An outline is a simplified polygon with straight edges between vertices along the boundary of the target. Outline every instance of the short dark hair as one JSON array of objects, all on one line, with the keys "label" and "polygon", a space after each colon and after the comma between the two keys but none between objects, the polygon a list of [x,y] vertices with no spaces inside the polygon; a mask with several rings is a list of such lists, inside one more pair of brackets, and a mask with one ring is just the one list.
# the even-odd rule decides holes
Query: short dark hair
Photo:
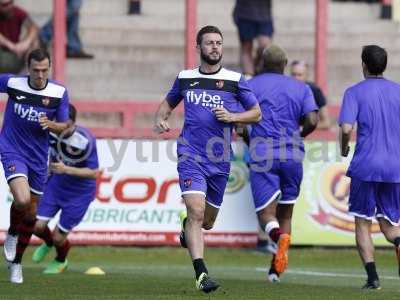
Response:
[{"label": "short dark hair", "polygon": [[49,53],[45,50],[40,48],[34,50],[29,53],[27,60],[28,67],[30,66],[31,62],[31,60],[40,61],[42,61],[47,58],[49,61],[50,66],[51,64],[51,59]]},{"label": "short dark hair", "polygon": [[382,74],[385,70],[387,65],[387,53],[385,49],[380,47],[376,45],[367,45],[362,48],[362,53],[361,57],[362,61],[365,65],[368,71],[371,75],[378,75]]},{"label": "short dark hair", "polygon": [[268,47],[264,49],[262,54],[263,64],[263,68],[262,72],[284,73],[284,70],[287,64],[287,55],[285,51],[280,47],[276,45],[273,44]]},{"label": "short dark hair", "polygon": [[70,104],[69,105],[69,119],[73,121],[74,123],[76,122],[77,112],[77,111],[74,105]]},{"label": "short dark hair", "polygon": [[207,25],[200,29],[197,34],[196,41],[197,45],[199,45],[201,44],[203,35],[209,33],[216,33],[218,34],[223,38],[222,32],[220,31],[218,27],[210,25]]}]

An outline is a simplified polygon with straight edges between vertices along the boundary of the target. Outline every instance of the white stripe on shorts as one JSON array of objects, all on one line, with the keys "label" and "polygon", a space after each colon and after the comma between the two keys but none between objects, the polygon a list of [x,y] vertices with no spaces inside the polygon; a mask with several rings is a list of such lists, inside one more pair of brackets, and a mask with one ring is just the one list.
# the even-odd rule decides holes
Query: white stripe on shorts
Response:
[{"label": "white stripe on shorts", "polygon": [[206,198],[206,194],[202,191],[190,190],[188,191],[182,192],[181,195],[194,194],[201,194],[205,196]]},{"label": "white stripe on shorts", "polygon": [[206,203],[215,208],[219,209],[221,207],[219,206],[218,206],[206,200]]},{"label": "white stripe on shorts", "polygon": [[275,192],[268,200],[265,204],[261,206],[256,208],[256,212],[260,211],[265,208],[278,198],[278,202],[281,195],[281,190],[279,190]]},{"label": "white stripe on shorts", "polygon": [[374,218],[373,216],[369,217],[370,216],[363,215],[353,212],[349,212],[349,214],[354,216],[357,217],[364,219],[371,220],[375,219]]},{"label": "white stripe on shorts", "polygon": [[53,218],[49,217],[47,217],[38,215],[37,214],[36,219],[40,220],[47,221]]},{"label": "white stripe on shorts", "polygon": [[283,205],[287,204],[287,205],[296,203],[296,200],[298,199],[288,200],[280,200],[282,199],[278,200],[279,205],[280,204],[284,204]]},{"label": "white stripe on shorts", "polygon": [[7,183],[8,182],[12,179],[19,177],[23,177],[27,179],[28,179],[27,175],[23,173],[15,173],[17,174],[10,175],[10,176],[6,178]]},{"label": "white stripe on shorts", "polygon": [[30,186],[30,191],[34,194],[39,195],[43,195],[43,192],[39,191],[36,190],[31,187]]},{"label": "white stripe on shorts", "polygon": [[59,226],[59,230],[60,229],[64,232],[68,233],[71,231],[69,230],[68,230],[61,226],[59,222],[57,225],[58,228]]},{"label": "white stripe on shorts", "polygon": [[378,214],[377,213],[376,218],[383,218],[387,220],[392,226],[399,226],[399,223],[398,223],[391,221],[389,217],[383,214]]}]

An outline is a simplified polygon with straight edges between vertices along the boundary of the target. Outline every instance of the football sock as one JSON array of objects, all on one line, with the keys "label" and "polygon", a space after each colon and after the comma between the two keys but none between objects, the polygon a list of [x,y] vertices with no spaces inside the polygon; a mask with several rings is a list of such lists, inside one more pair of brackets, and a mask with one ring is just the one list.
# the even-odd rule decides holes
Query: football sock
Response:
[{"label": "football sock", "polygon": [[25,220],[20,224],[19,229],[19,233],[17,245],[16,250],[16,255],[14,260],[13,263],[21,263],[22,259],[22,257],[29,243],[34,230],[35,220]]},{"label": "football sock", "polygon": [[22,222],[23,218],[25,214],[25,209],[17,209],[15,203],[13,202],[10,209],[10,226],[8,230],[8,233],[11,235],[17,235],[18,233],[19,226]]},{"label": "football sock", "polygon": [[57,254],[56,258],[55,259],[59,262],[65,262],[66,258],[71,247],[71,245],[68,240],[65,240],[63,244],[60,246],[55,246]]},{"label": "football sock", "polygon": [[270,236],[271,240],[277,243],[281,234],[283,233],[281,230],[277,221],[272,221],[268,223],[267,224],[265,228],[266,233]]},{"label": "football sock", "polygon": [[257,242],[257,247],[267,247],[269,243],[268,240],[258,239]]},{"label": "football sock", "polygon": [[187,220],[187,217],[183,220],[183,221],[182,227],[184,232],[186,224]]},{"label": "football sock", "polygon": [[378,275],[376,271],[376,267],[375,262],[369,262],[365,264],[365,269],[367,273],[369,283],[375,280],[379,280],[379,279]]},{"label": "football sock", "polygon": [[394,240],[394,244],[396,247],[400,247],[400,237],[396,237]]},{"label": "football sock", "polygon": [[204,273],[208,274],[208,271],[206,267],[203,259],[200,258],[198,259],[193,260],[193,266],[195,271],[196,277],[197,280],[201,274]]}]

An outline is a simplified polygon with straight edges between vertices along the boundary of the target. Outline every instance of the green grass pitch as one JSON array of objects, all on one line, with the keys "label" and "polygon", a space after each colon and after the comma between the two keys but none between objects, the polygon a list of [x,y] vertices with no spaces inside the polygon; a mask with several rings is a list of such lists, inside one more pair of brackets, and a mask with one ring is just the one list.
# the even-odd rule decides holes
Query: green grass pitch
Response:
[{"label": "green grass pitch", "polygon": [[[162,299],[284,299],[400,299],[400,280],[398,276],[394,250],[378,250],[376,254],[377,265],[381,280],[382,290],[366,292],[359,290],[366,278],[355,249],[292,249],[290,253],[289,269],[279,284],[269,284],[265,281],[267,264],[270,260],[270,256],[247,250],[207,249],[206,260],[210,274],[218,280],[223,287],[213,294],[205,295],[195,290],[192,266],[185,250],[178,248],[141,248],[119,247],[76,247],[71,250],[69,270],[59,275],[44,275],[40,273],[51,257],[42,264],[36,265],[31,262],[32,247],[24,256],[24,284],[15,286],[8,282],[8,272],[4,263],[0,273],[0,299],[52,299],[56,300],[67,299],[147,299],[151,300]],[[83,271],[92,266],[99,266],[106,272],[105,276],[85,275]]]}]

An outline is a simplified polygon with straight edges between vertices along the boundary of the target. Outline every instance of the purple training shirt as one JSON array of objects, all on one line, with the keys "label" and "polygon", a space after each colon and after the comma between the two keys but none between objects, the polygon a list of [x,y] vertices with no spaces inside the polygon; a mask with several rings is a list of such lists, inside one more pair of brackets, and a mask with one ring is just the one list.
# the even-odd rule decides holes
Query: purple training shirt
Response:
[{"label": "purple training shirt", "polygon": [[367,78],[367,79],[347,89],[344,95],[342,106],[339,119],[339,124],[353,124],[357,123],[357,142],[354,155],[347,173],[348,176],[354,178],[364,181],[396,183],[400,183],[400,85],[384,78]]},{"label": "purple training shirt", "polygon": [[258,123],[252,125],[251,136],[251,149],[250,158],[252,162],[274,159],[286,160],[289,159],[302,160],[304,156],[304,145],[300,133],[300,121],[302,117],[311,112],[318,110],[310,87],[305,83],[284,75],[276,73],[265,73],[249,79],[249,85],[259,102],[262,113],[262,120]]}]

